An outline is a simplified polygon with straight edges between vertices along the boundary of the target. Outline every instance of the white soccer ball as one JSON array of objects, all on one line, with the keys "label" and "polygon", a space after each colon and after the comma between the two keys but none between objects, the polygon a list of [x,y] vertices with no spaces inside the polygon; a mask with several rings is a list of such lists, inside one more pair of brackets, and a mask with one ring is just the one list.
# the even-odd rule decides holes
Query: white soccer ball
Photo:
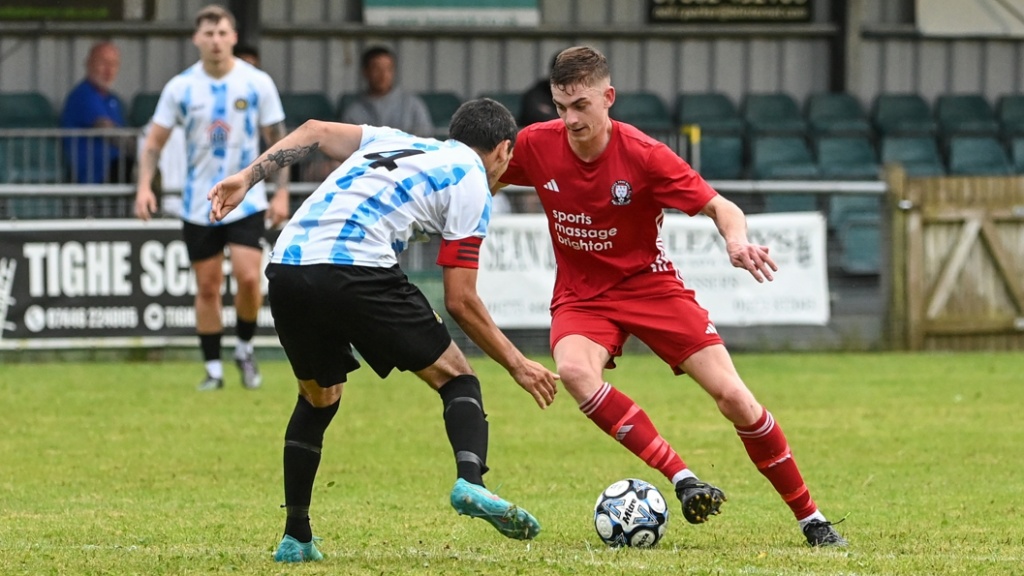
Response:
[{"label": "white soccer ball", "polygon": [[667,527],[669,512],[665,499],[656,487],[642,480],[629,478],[613,483],[600,494],[595,505],[594,514],[594,523],[596,531],[603,542],[612,547],[653,547],[663,536]]}]

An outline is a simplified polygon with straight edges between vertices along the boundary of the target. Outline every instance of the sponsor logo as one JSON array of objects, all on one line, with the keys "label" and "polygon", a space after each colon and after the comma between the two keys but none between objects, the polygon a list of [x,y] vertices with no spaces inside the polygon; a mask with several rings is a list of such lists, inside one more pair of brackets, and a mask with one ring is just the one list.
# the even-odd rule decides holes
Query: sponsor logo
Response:
[{"label": "sponsor logo", "polygon": [[551,179],[542,187],[546,189],[555,192],[560,192],[559,188],[555,180]]}]

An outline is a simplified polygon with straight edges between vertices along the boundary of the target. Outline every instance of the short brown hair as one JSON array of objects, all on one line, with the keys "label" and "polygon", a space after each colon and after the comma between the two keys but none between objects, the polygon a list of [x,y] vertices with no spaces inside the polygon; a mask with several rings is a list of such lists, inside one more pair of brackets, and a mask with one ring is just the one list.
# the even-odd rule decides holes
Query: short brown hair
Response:
[{"label": "short brown hair", "polygon": [[231,12],[222,6],[215,4],[210,4],[199,10],[195,18],[195,30],[199,29],[203,22],[208,21],[214,24],[218,24],[222,19],[227,19],[233,29],[236,29],[236,22],[235,18]]},{"label": "short brown hair", "polygon": [[564,50],[556,56],[550,75],[550,84],[561,90],[577,85],[591,86],[599,81],[610,78],[610,71],[606,57],[597,49],[587,46],[576,46]]}]

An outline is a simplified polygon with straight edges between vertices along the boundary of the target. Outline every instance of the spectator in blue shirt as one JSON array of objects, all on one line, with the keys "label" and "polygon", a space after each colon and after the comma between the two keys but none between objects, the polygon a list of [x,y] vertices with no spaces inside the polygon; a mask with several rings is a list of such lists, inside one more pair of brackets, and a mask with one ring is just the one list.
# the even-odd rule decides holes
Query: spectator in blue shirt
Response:
[{"label": "spectator in blue shirt", "polygon": [[[86,63],[86,78],[68,94],[60,119],[60,127],[65,128],[109,128],[126,126],[122,101],[111,90],[120,69],[120,53],[118,48],[110,42],[99,42],[91,47]],[[109,137],[78,137],[64,139],[65,158],[71,169],[71,180],[78,183],[94,183],[131,182],[131,147],[122,145],[121,139]]]}]

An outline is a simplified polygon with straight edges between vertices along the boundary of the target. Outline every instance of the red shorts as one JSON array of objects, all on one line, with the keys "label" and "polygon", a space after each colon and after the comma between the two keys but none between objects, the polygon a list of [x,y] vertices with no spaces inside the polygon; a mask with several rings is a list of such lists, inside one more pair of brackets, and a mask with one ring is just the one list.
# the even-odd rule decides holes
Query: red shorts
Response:
[{"label": "red shorts", "polygon": [[723,343],[706,310],[697,303],[694,292],[686,288],[672,271],[642,274],[624,281],[611,290],[591,300],[564,303],[553,309],[550,342],[552,350],[561,339],[569,335],[581,335],[605,347],[613,358],[606,367],[614,368],[614,358],[621,355],[624,343],[630,335],[634,335],[670,366],[676,374],[683,374],[678,366],[691,355],[707,346]]}]

